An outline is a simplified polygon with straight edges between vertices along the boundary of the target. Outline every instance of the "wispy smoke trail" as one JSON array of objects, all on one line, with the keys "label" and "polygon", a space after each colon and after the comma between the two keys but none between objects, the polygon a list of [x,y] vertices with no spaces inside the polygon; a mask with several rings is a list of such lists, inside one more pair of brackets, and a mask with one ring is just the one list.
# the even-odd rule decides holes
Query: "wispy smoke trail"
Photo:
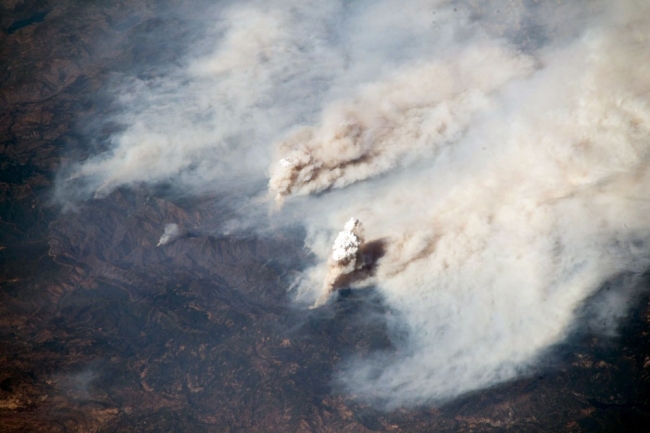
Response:
[{"label": "wispy smoke trail", "polygon": [[172,223],[165,225],[164,232],[159,241],[157,246],[162,246],[167,244],[173,241],[182,236],[182,232],[177,224]]},{"label": "wispy smoke trail", "polygon": [[[153,82],[136,82],[133,99],[126,100],[125,132],[114,138],[114,149],[78,165],[74,182],[99,195],[125,184],[173,179],[180,187],[199,192],[212,189],[224,192],[245,182],[270,177],[268,194],[279,202],[296,195],[272,218],[303,221],[309,232],[308,245],[321,261],[297,283],[296,300],[321,307],[337,288],[375,286],[392,313],[389,324],[402,331],[391,352],[348,362],[338,380],[343,390],[390,407],[438,401],[516,377],[528,370],[549,347],[565,338],[575,323],[577,310],[608,280],[624,274],[632,282],[650,263],[650,3],[635,0],[547,2],[502,0],[484,3],[425,0],[361,2],[242,1],[219,13],[213,53],[190,56],[184,67]],[[600,311],[618,318],[627,307],[623,297]],[[363,235],[354,225],[334,236],[352,214],[364,223]],[[258,197],[268,193],[257,187],[245,191]],[[347,250],[343,255],[333,254],[332,243]],[[254,216],[248,227],[264,220]]]},{"label": "wispy smoke trail", "polygon": [[160,74],[144,78],[124,77],[118,92],[118,101],[124,110],[114,121],[126,126],[124,131],[111,137],[112,147],[108,152],[92,157],[76,167],[67,178],[73,180],[60,185],[59,193],[65,200],[76,187],[82,196],[102,197],[121,186],[144,182],[153,183],[174,179],[178,186],[198,192],[231,191],[235,180],[246,185],[265,178],[265,170],[269,163],[270,147],[267,142],[277,139],[282,132],[318,109],[309,106],[310,100],[317,100],[340,69],[341,54],[335,51],[327,39],[329,16],[337,14],[337,2],[307,2],[279,0],[264,2],[249,2],[219,10],[215,18],[206,12],[207,29],[203,34],[208,40],[192,41],[199,47],[196,54],[190,49],[179,67],[162,66]]}]

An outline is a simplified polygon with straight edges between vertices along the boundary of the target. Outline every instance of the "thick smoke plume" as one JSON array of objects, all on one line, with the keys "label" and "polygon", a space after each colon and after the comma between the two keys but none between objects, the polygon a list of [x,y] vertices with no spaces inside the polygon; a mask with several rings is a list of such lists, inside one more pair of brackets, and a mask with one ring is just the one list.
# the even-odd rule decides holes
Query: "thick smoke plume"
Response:
[{"label": "thick smoke plume", "polygon": [[[303,127],[281,142],[275,150],[281,161],[272,168],[269,186],[279,203],[292,194],[307,194],[344,186],[388,171],[404,160],[408,163],[422,157],[436,155],[440,147],[458,141],[473,118],[489,109],[491,96],[508,81],[528,75],[532,71],[533,61],[517,52],[508,51],[496,44],[481,43],[467,48],[445,61],[436,60],[416,67],[401,70],[386,81],[365,85],[354,101],[338,102],[325,107],[322,123],[318,128]],[[492,65],[490,73],[486,75],[482,69],[487,64]]]},{"label": "thick smoke plume", "polygon": [[[307,245],[320,260],[296,285],[297,304],[321,306],[338,288],[375,286],[391,313],[386,320],[395,333],[393,351],[346,362],[337,381],[343,391],[390,407],[442,401],[528,373],[552,346],[563,340],[576,325],[577,313],[607,281],[617,282],[606,302],[590,310],[610,319],[624,316],[636,280],[650,265],[650,7],[649,1],[514,1],[461,2],[441,0],[374,1],[250,1],[225,5],[207,25],[208,44],[202,39],[177,69],[148,80],[132,80],[123,99],[125,131],[112,137],[113,148],[78,165],[67,177],[86,194],[101,196],[123,185],[164,180],[196,193],[209,190],[253,200],[266,195],[285,206],[267,218],[249,206],[237,216],[240,227],[262,231],[301,221],[308,230]],[[363,221],[363,236],[355,223],[335,237],[351,214]],[[605,321],[615,330],[616,320]]]},{"label": "thick smoke plume", "polygon": [[334,242],[331,255],[328,262],[328,272],[323,285],[323,292],[312,308],[316,308],[325,304],[332,293],[345,282],[349,282],[350,275],[364,267],[364,259],[361,250],[362,245],[364,241],[361,222],[357,218],[352,218],[344,225],[344,230],[339,233]]}]

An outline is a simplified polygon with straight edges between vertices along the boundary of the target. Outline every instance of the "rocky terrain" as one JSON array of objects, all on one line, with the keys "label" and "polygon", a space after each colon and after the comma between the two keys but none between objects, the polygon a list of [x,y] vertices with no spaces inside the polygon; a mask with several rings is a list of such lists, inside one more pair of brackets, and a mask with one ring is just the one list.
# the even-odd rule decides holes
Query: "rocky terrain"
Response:
[{"label": "rocky terrain", "polygon": [[[6,0],[0,7],[0,432],[389,432],[464,431],[563,432],[650,431],[650,296],[641,294],[616,337],[597,336],[582,328],[567,343],[548,354],[548,365],[530,377],[464,397],[442,406],[382,412],[335,392],[330,380],[341,359],[391,345],[381,323],[365,321],[363,311],[382,310],[382,304],[371,292],[343,292],[335,304],[313,312],[295,308],[288,302],[286,289],[294,273],[311,260],[303,250],[301,230],[270,236],[213,236],[210,230],[230,210],[219,207],[219,197],[182,198],[144,187],[114,192],[106,198],[90,200],[64,211],[52,201],[54,181],[59,169],[72,161],[82,159],[102,145],[101,137],[91,142],[84,131],[112,108],[103,91],[114,73],[142,68],[151,63],[173,60],[190,24],[174,19],[173,8],[200,8],[200,4],[172,0],[146,1]],[[155,247],[166,223],[182,226],[186,234],[172,243]],[[152,43],[151,34],[163,27],[168,38]]]}]

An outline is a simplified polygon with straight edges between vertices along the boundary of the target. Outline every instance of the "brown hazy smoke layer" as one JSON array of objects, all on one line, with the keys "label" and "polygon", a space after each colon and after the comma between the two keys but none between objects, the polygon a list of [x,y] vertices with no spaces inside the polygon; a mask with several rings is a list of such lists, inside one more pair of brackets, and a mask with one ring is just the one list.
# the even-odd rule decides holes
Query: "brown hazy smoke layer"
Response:
[{"label": "brown hazy smoke layer", "polygon": [[[123,127],[109,139],[110,150],[88,158],[61,175],[60,198],[101,196],[126,185],[164,182],[187,195],[208,192],[241,204],[223,225],[232,230],[278,231],[301,223],[308,233],[306,244],[318,259],[288,290],[297,306],[325,306],[339,289],[373,287],[391,313],[384,316],[394,340],[392,350],[346,361],[338,368],[337,389],[388,408],[438,402],[532,372],[540,359],[585,319],[604,324],[601,331],[613,334],[630,304],[631,288],[650,264],[650,1],[569,0],[559,1],[515,0],[460,1],[446,0],[317,0],[244,0],[219,4],[204,15],[204,37],[187,46],[187,56],[158,74],[129,77],[115,91],[122,110],[114,121]],[[265,199],[285,206],[273,213],[256,204]],[[336,237],[352,214],[363,223],[363,234],[356,220]],[[594,317],[577,317],[587,301]],[[599,289],[613,281],[608,292],[602,296]]]},{"label": "brown hazy smoke layer", "polygon": [[[410,116],[380,117],[381,98],[374,104],[347,104],[346,119],[367,119],[350,135],[341,134],[353,127],[327,120],[314,132],[308,129],[304,140],[281,146],[281,156],[293,162],[283,173],[283,188],[272,190],[280,194],[315,192],[345,185],[386,170],[398,159],[423,158],[424,143],[447,143],[445,152],[385,180],[319,196],[313,203],[322,203],[327,220],[311,217],[312,249],[324,262],[307,273],[300,284],[297,297],[318,298],[322,282],[328,275],[323,241],[329,227],[352,213],[364,221],[366,239],[385,239],[385,250],[371,278],[356,281],[351,287],[374,285],[408,331],[407,341],[396,342],[403,356],[377,353],[374,358],[349,362],[339,384],[353,394],[390,406],[441,400],[509,379],[533,367],[539,355],[566,336],[575,324],[577,310],[605,281],[627,274],[629,285],[650,263],[650,66],[650,4],[629,1],[618,4],[575,39],[551,45],[536,53],[537,70],[522,68],[522,62],[486,62],[474,68],[472,80],[453,80],[467,86],[462,92],[443,92],[452,131],[461,131],[439,141]],[[604,318],[622,315],[627,301],[622,289],[598,307]],[[434,114],[439,105],[415,103],[418,120]],[[474,100],[453,95],[492,95],[478,111]],[[495,94],[492,73],[512,79]],[[422,83],[409,77],[410,86],[430,90],[423,75]],[[400,92],[399,79],[382,84],[395,85],[394,96]],[[413,92],[414,100],[436,99]]]},{"label": "brown hazy smoke layer", "polygon": [[[276,151],[276,163],[272,166],[269,187],[277,202],[282,203],[286,197],[296,194],[307,194],[345,186],[388,171],[401,162],[407,164],[421,157],[435,155],[439,148],[460,138],[470,122],[477,114],[490,109],[492,95],[510,80],[528,75],[532,69],[533,61],[520,53],[509,51],[494,43],[483,43],[464,49],[445,61],[435,61],[398,71],[388,80],[363,86],[356,98],[350,101],[335,103],[325,108],[320,127],[302,127],[278,144]],[[490,70],[486,74],[485,65],[490,65]]]}]

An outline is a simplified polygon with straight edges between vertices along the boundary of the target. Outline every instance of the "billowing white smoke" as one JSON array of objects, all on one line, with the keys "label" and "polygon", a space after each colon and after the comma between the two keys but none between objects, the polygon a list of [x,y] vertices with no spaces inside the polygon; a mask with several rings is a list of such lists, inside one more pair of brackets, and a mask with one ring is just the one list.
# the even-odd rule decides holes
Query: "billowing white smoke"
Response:
[{"label": "billowing white smoke", "polygon": [[324,305],[332,293],[344,282],[345,278],[364,267],[364,263],[361,251],[361,247],[364,241],[361,222],[357,218],[352,218],[344,225],[344,230],[339,233],[334,242],[331,255],[328,262],[328,272],[323,285],[322,293],[315,303],[312,308],[318,307]]},{"label": "billowing white smoke", "polygon": [[[370,199],[347,203],[343,210],[332,211],[333,215],[355,213],[364,220],[366,239],[387,238],[385,255],[378,262],[375,276],[366,282],[376,286],[408,332],[408,340],[398,347],[398,353],[351,362],[341,378],[341,385],[353,393],[393,405],[442,399],[514,377],[533,364],[537,356],[569,333],[577,309],[607,280],[623,272],[642,272],[650,262],[646,243],[650,234],[650,99],[650,68],[629,67],[650,62],[650,10],[645,6],[642,14],[634,8],[618,12],[610,26],[593,30],[573,44],[540,54],[544,68],[504,89],[497,105],[469,124],[467,133],[437,162],[377,186]],[[323,272],[316,267],[303,284],[304,294],[322,278]],[[314,190],[319,190],[320,180],[314,176]],[[409,130],[409,134],[418,135],[419,130]]]},{"label": "billowing white smoke", "polygon": [[[620,274],[639,275],[650,263],[650,3],[635,0],[546,2],[502,0],[463,7],[456,2],[439,0],[357,2],[276,0],[236,2],[219,16],[215,53],[189,61],[186,68],[157,83],[142,83],[128,129],[115,139],[115,149],[79,165],[77,173],[93,191],[106,192],[126,183],[172,179],[184,187],[224,191],[248,178],[261,179],[270,166],[269,194],[279,202],[295,195],[276,216],[304,220],[309,232],[308,245],[321,261],[306,272],[295,295],[302,303],[319,305],[336,288],[375,286],[392,313],[388,324],[406,332],[391,353],[348,362],[339,378],[341,387],[361,398],[376,399],[390,406],[439,401],[516,377],[533,365],[543,352],[566,336],[574,323],[576,311],[608,280]],[[364,239],[352,229],[348,251],[358,248],[348,262],[335,260],[331,250],[335,234],[352,214],[364,222]],[[382,251],[366,262],[362,245],[381,244]],[[607,313],[620,316],[626,302],[617,302]],[[495,18],[490,9],[500,9],[508,19]]]}]

